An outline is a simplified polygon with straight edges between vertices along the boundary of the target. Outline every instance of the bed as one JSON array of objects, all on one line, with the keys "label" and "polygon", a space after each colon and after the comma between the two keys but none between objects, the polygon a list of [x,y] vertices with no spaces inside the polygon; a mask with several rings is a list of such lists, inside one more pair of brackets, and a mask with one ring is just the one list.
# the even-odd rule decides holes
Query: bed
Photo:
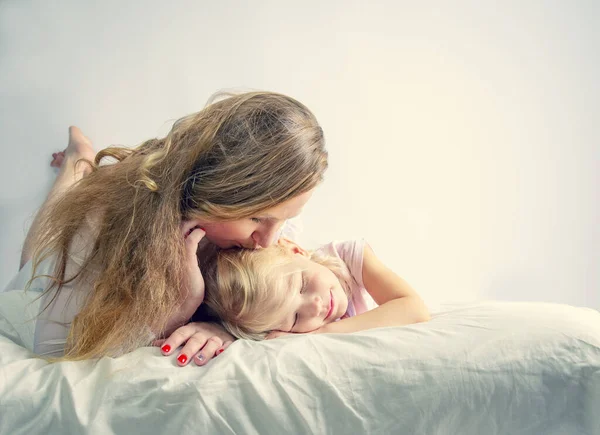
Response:
[{"label": "bed", "polygon": [[0,293],[0,434],[167,434],[466,434],[600,434],[600,313],[595,310],[555,304],[484,302],[470,305],[448,306],[433,315],[431,322],[404,327],[382,328],[353,334],[288,337],[265,342],[238,341],[205,367],[177,367],[174,358],[161,356],[157,348],[143,348],[118,358],[50,364],[31,354],[33,323],[27,319],[37,309],[32,295],[18,290]]}]

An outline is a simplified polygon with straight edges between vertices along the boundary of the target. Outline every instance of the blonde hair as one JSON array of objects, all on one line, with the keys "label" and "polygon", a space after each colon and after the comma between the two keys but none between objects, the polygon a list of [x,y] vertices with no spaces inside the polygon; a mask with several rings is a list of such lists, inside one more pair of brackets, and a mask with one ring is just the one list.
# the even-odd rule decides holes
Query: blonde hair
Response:
[{"label": "blonde hair", "polygon": [[[237,338],[256,340],[263,340],[269,332],[281,324],[281,311],[285,309],[291,298],[286,297],[289,291],[290,279],[281,269],[292,262],[294,254],[286,247],[279,245],[273,245],[269,247],[254,251],[243,249],[234,249],[219,251],[203,267],[206,290],[204,302],[213,314],[220,318],[225,329]],[[316,252],[309,252],[309,260],[325,266],[333,272],[341,283],[346,295],[350,296],[352,277],[345,263],[337,257],[324,256]]]},{"label": "blonde hair", "polygon": [[[111,147],[99,152],[92,164],[92,172],[76,184],[42,216],[38,247],[34,256],[34,272],[46,257],[57,257],[52,286],[46,291],[60,291],[64,284],[85,278],[93,282],[93,288],[70,328],[64,359],[85,359],[129,351],[141,345],[148,345],[148,328],[160,334],[184,297],[186,283],[184,245],[180,229],[182,220],[226,221],[250,217],[312,189],[321,182],[327,166],[323,132],[314,116],[304,105],[285,95],[266,92],[252,92],[236,95],[227,95],[198,112],[179,119],[165,138],[148,140],[135,148]],[[95,239],[81,267],[71,276],[65,276],[70,246],[89,216],[97,217]],[[116,164],[99,165],[107,157],[115,158]]]}]

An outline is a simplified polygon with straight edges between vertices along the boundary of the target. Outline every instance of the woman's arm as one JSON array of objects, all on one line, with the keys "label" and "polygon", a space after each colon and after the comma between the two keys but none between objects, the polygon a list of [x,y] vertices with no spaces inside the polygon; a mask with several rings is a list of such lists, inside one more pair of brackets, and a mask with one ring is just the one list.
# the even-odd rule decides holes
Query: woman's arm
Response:
[{"label": "woman's arm", "polygon": [[367,290],[379,307],[358,315],[325,325],[314,332],[319,333],[346,333],[387,326],[399,326],[426,321],[430,319],[430,314],[422,299],[418,295],[406,282],[383,264],[376,256],[370,246],[365,245],[363,263],[362,276],[364,285]]}]

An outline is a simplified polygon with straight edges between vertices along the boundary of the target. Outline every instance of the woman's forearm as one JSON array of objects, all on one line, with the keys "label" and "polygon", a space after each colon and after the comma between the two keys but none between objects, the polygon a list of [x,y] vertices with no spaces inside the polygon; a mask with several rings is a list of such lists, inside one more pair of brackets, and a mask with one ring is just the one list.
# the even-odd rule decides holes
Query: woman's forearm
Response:
[{"label": "woman's forearm", "polygon": [[382,327],[395,326],[400,326],[427,321],[431,318],[429,312],[423,301],[418,297],[404,297],[389,301],[374,309],[358,315],[327,324],[315,331],[315,333],[347,333]]}]

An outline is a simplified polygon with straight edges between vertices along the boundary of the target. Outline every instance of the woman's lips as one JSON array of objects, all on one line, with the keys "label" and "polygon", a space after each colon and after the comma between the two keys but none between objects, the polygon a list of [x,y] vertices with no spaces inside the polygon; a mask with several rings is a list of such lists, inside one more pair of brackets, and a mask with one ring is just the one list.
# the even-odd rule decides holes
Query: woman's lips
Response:
[{"label": "woman's lips", "polygon": [[330,289],[330,294],[329,309],[326,316],[325,316],[324,320],[327,320],[330,316],[333,310],[334,305],[333,294],[332,296],[332,292]]}]

